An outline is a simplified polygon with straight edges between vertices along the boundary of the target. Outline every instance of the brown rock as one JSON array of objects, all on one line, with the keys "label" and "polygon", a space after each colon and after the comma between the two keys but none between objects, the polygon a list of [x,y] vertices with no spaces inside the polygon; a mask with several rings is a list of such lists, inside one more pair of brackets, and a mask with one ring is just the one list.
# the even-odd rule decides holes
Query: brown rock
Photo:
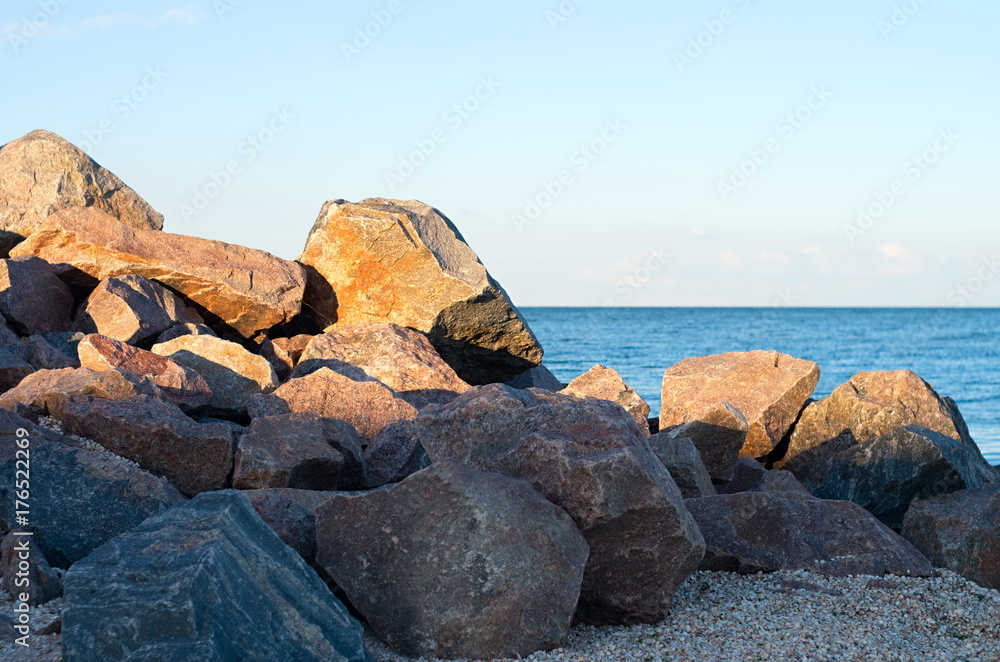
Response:
[{"label": "brown rock", "polygon": [[70,207],[95,207],[131,227],[158,230],[163,228],[163,217],[116,176],[96,163],[82,151],[55,134],[45,131],[35,131],[0,148],[0,253],[4,254],[57,211]]},{"label": "brown rock", "polygon": [[316,519],[318,510],[331,499],[334,493],[308,490],[280,488],[270,489],[250,490],[243,492],[260,516],[284,543],[300,554],[301,557],[315,569],[319,569],[316,559],[317,554]]},{"label": "brown rock", "polygon": [[505,476],[480,472],[452,460],[443,460],[394,486],[354,496],[336,495],[320,508],[317,522],[318,561],[380,637],[401,654],[409,656],[480,659],[520,657],[561,646],[565,642],[579,595],[588,546],[566,513],[545,500],[526,483]]},{"label": "brown rock", "polygon": [[712,479],[719,482],[724,482],[732,480],[737,461],[745,444],[749,428],[748,422],[740,411],[727,402],[720,402],[710,407],[689,422],[673,429],[668,433],[677,438],[686,437],[692,440],[700,455]]},{"label": "brown rock", "polygon": [[675,438],[666,433],[658,433],[650,438],[649,447],[670,473],[684,498],[697,498],[717,494],[711,478],[704,465],[697,449],[691,439],[683,437]]},{"label": "brown rock", "polygon": [[149,472],[164,477],[181,492],[189,496],[208,491],[223,489],[228,486],[233,467],[233,434],[229,427],[222,425],[201,425],[188,418],[172,403],[145,398],[131,401],[114,401],[88,396],[68,396],[63,404],[62,413],[63,428],[67,433],[79,435],[95,441],[114,453],[131,460]]},{"label": "brown rock", "polygon": [[63,404],[66,398],[72,395],[87,395],[110,400],[131,400],[145,398],[169,402],[165,394],[147,377],[120,370],[114,370],[99,372],[85,368],[73,369],[41,370],[30,375],[14,388],[0,396],[0,409],[13,410],[17,403],[26,406],[34,415],[48,415],[61,419]]},{"label": "brown rock", "polygon": [[38,258],[29,257],[0,260],[0,311],[14,329],[23,335],[65,331],[68,327],[74,303],[73,297],[68,287],[57,277],[48,263]]},{"label": "brown rock", "polygon": [[[58,575],[51,567],[30,535],[20,536],[11,531],[0,543],[0,562],[5,590],[17,601],[23,593],[29,596],[28,604],[33,607],[37,607],[62,596],[62,582]],[[19,585],[18,580],[28,583]]]},{"label": "brown rock", "polygon": [[292,338],[265,338],[261,345],[260,351],[261,355],[268,359],[274,367],[279,380],[283,381],[287,380],[298,363],[302,353],[314,336],[301,334]]},{"label": "brown rock", "polygon": [[622,406],[633,418],[644,435],[649,436],[649,426],[647,421],[650,411],[650,407],[634,389],[627,384],[617,372],[602,365],[598,364],[589,371],[571,381],[561,392],[567,395],[582,398],[596,398],[614,402]]},{"label": "brown rock", "polygon": [[18,386],[23,380],[34,372],[34,368],[26,362],[16,346],[0,347],[0,393],[8,391]]},{"label": "brown rock", "polygon": [[665,617],[673,594],[702,558],[703,541],[670,474],[650,451],[645,439],[630,416],[618,405],[599,399],[581,399],[540,390],[516,390],[499,384],[471,389],[446,406],[433,405],[423,410],[415,422],[422,444],[434,462],[451,457],[481,470],[496,472],[530,482],[546,498],[565,509],[576,522],[591,548],[577,618],[591,624],[654,622]]},{"label": "brown rock", "polygon": [[430,465],[430,459],[420,442],[419,435],[412,422],[406,421],[391,424],[382,429],[364,450],[364,460],[367,472],[366,489],[373,489],[389,484],[399,482]]},{"label": "brown rock", "polygon": [[236,448],[233,487],[237,489],[289,488],[322,491],[335,490],[345,458],[328,443],[318,416],[311,419],[295,414],[276,417],[255,419],[248,430],[240,437]]},{"label": "brown rock", "polygon": [[71,333],[65,332],[33,335],[23,339],[22,343],[26,360],[37,370],[44,370],[81,367],[76,347],[85,335],[81,333]]},{"label": "brown rock", "polygon": [[806,495],[811,494],[790,471],[782,470],[768,470],[753,458],[741,458],[736,465],[732,481],[722,485],[717,486],[717,493],[722,494],[731,494],[743,492],[773,492],[790,491]]},{"label": "brown rock", "polygon": [[199,238],[131,228],[95,209],[76,207],[59,212],[48,219],[23,243],[12,252],[13,256],[39,256],[52,264],[57,274],[71,285],[91,287],[94,281],[131,274],[140,275],[164,285],[194,304],[209,323],[228,327],[248,339],[299,314],[305,283],[302,266],[274,257],[266,252]]},{"label": "brown rock", "polygon": [[686,359],[668,369],[664,376],[659,430],[664,431],[694,420],[708,408],[725,401],[743,413],[749,425],[747,438],[740,456],[761,457],[768,454],[782,439],[791,427],[818,383],[820,371],[815,363],[771,351],[754,351]]},{"label": "brown rock", "polygon": [[803,569],[831,576],[892,574],[908,576],[930,576],[934,573],[929,563],[917,550],[858,505],[842,501],[826,501],[793,492],[745,492],[687,500],[687,504],[705,538],[707,549],[700,570],[733,571],[745,574],[783,570]]},{"label": "brown rock", "polygon": [[186,412],[193,413],[201,411],[211,403],[213,395],[206,381],[195,371],[169,358],[133,347],[123,342],[97,334],[85,336],[78,346],[78,353],[82,367],[101,372],[118,369],[147,377],[161,389],[168,398]]},{"label": "brown rock", "polygon": [[396,201],[376,198],[354,204],[340,199],[325,204],[298,260],[309,268],[310,288],[306,302],[327,322],[389,322],[427,333],[432,344],[464,381],[473,384],[507,381],[541,363],[542,348],[500,285],[493,280],[451,221],[431,207],[415,201]]}]

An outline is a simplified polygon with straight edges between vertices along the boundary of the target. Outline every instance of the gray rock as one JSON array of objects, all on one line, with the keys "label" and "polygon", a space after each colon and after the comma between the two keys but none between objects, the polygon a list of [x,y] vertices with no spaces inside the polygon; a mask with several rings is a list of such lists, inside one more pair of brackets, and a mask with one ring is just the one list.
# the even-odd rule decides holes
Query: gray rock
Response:
[{"label": "gray rock", "polygon": [[340,419],[321,417],[311,412],[306,412],[295,415],[299,417],[309,417],[316,416],[323,428],[327,443],[333,448],[340,453],[344,461],[337,486],[338,490],[364,490],[367,483],[367,468],[364,460],[361,439],[353,425]]},{"label": "gray rock", "polygon": [[784,470],[768,470],[753,458],[742,458],[737,462],[734,472],[733,480],[728,483],[717,485],[716,489],[719,494],[733,494],[743,492],[777,492],[788,491],[809,495],[809,491],[805,488],[791,472]]},{"label": "gray rock", "polygon": [[717,494],[711,478],[693,441],[687,437],[674,438],[668,433],[659,433],[650,437],[649,444],[651,449],[671,474],[684,498],[697,498]]},{"label": "gray rock", "polygon": [[727,402],[720,402],[710,407],[689,422],[670,431],[675,438],[687,437],[692,440],[713,480],[719,482],[732,481],[736,463],[745,444],[749,427],[746,419],[740,411]]},{"label": "gray rock", "polygon": [[517,389],[539,388],[555,392],[561,391],[566,385],[560,382],[558,378],[544,365],[538,365],[506,383],[507,386]]},{"label": "gray rock", "polygon": [[25,335],[67,331],[74,303],[69,287],[58,278],[49,264],[43,260],[35,257],[23,257],[14,259],[0,260],[0,311],[16,332]]},{"label": "gray rock", "polygon": [[323,492],[307,490],[280,488],[273,489],[248,490],[243,492],[263,520],[279,537],[283,542],[297,552],[310,565],[326,576],[316,561],[317,554],[316,521],[318,510],[334,496],[335,492]]},{"label": "gray rock", "polygon": [[15,623],[12,617],[4,613],[0,613],[0,643],[4,643],[13,642],[17,636],[17,633],[15,629]]},{"label": "gray rock", "polygon": [[391,424],[383,429],[371,442],[364,451],[364,460],[367,471],[366,489],[372,489],[393,483],[397,483],[416,472],[430,465],[430,459],[420,442],[419,435],[410,421]]},{"label": "gray rock", "polygon": [[165,343],[185,335],[192,335],[196,336],[203,335],[218,337],[216,333],[209,327],[203,324],[183,323],[181,324],[176,324],[163,332],[155,339],[154,344],[160,344]]},{"label": "gray rock", "polygon": [[62,596],[62,583],[58,574],[51,568],[40,549],[29,535],[20,536],[11,531],[0,543],[0,562],[5,588],[15,601],[27,595],[27,602],[34,608]]},{"label": "gray rock", "polygon": [[65,579],[62,639],[65,662],[148,660],[187,662],[239,660],[249,662],[372,662],[361,641],[362,628],[308,566],[262,521],[245,497],[233,490],[204,495],[148,520],[129,533],[117,537],[71,568]]},{"label": "gray rock", "polygon": [[308,417],[293,414],[277,417],[255,419],[237,443],[232,486],[237,489],[289,488],[322,491],[336,489],[344,460],[343,456],[327,442],[325,432],[318,416]]},{"label": "gray rock", "polygon": [[[76,347],[84,335],[79,333],[71,333],[67,332],[58,334],[43,334],[33,335],[22,340],[27,362],[37,370],[51,370],[81,367]],[[57,340],[54,336],[63,336],[71,340],[64,343]]]},{"label": "gray rock", "polygon": [[34,372],[34,368],[28,364],[16,349],[9,347],[0,347],[0,393],[8,391],[18,386],[23,380]]}]

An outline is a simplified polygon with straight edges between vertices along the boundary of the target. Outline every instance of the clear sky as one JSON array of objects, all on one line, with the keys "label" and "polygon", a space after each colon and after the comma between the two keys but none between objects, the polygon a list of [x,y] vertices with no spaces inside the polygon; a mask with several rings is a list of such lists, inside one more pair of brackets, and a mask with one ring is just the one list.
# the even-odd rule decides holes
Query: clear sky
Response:
[{"label": "clear sky", "polygon": [[39,127],[60,133],[116,173],[166,216],[166,230],[243,244],[295,258],[324,200],[384,197],[423,200],[447,213],[518,305],[835,305],[1000,306],[1000,124],[1000,41],[996,37],[1000,4],[992,0],[716,0],[712,2],[565,0],[448,3],[431,0],[366,0],[357,2],[163,1],[6,0],[0,16],[0,58],[4,87],[1,144]]}]

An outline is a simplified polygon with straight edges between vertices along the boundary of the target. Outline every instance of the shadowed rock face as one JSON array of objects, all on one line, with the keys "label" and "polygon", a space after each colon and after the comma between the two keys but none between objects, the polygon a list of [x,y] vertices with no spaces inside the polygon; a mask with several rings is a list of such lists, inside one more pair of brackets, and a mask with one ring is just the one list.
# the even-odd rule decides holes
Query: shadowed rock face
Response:
[{"label": "shadowed rock face", "polygon": [[746,419],[740,411],[727,402],[721,402],[710,407],[690,421],[669,431],[670,435],[675,438],[689,437],[697,449],[712,479],[721,482],[732,481],[736,465],[746,441],[749,426]]},{"label": "shadowed rock face", "polygon": [[585,374],[574,379],[560,392],[569,395],[582,398],[596,398],[615,402],[620,405],[633,417],[640,429],[648,435],[649,430],[648,419],[650,407],[634,389],[627,384],[617,372],[602,365],[598,364]]},{"label": "shadowed rock face", "polygon": [[240,438],[236,448],[233,486],[237,489],[292,488],[323,491],[336,489],[344,461],[343,456],[328,443],[322,426],[318,418],[309,419],[294,414],[279,417],[255,419],[249,428]]},{"label": "shadowed rock face", "polygon": [[704,465],[700,455],[692,440],[686,437],[674,438],[668,433],[659,433],[650,437],[649,446],[653,452],[669,471],[684,498],[697,498],[716,494],[711,477]]},{"label": "shadowed rock face", "polygon": [[65,662],[117,661],[147,659],[175,662],[199,660],[238,660],[252,662],[372,662],[361,641],[362,628],[300,557],[280,540],[260,518],[245,497],[236,490],[207,494],[146,521],[134,530],[107,543],[82,562],[75,564],[66,577],[62,632]]},{"label": "shadowed rock face", "polygon": [[[29,597],[28,603],[32,606],[36,607],[62,596],[62,582],[58,575],[51,567],[31,536],[19,536],[11,532],[0,542],[0,574],[2,574],[4,587],[11,596],[19,596],[25,592]],[[17,579],[27,580],[27,585],[18,586]],[[19,567],[22,560],[26,562],[28,568]]]},{"label": "shadowed rock face", "polygon": [[52,214],[69,207],[95,207],[131,227],[158,230],[163,228],[163,216],[113,174],[99,165],[79,149],[57,135],[46,131],[35,131],[0,148],[0,254],[5,255],[17,243],[29,235]]},{"label": "shadowed rock face", "polygon": [[809,491],[805,488],[791,472],[784,470],[767,470],[756,460],[752,458],[742,458],[738,461],[733,474],[733,481],[717,486],[717,493],[722,494],[733,494],[741,492],[774,492],[789,491],[809,495]]},{"label": "shadowed rock face", "polygon": [[308,266],[310,282],[307,304],[327,325],[336,322],[389,322],[426,332],[435,348],[466,383],[482,384],[509,380],[541,363],[542,348],[502,288],[492,278],[452,223],[438,211],[417,201],[397,201],[376,198],[354,204],[340,199],[325,204],[310,234],[299,262]]},{"label": "shadowed rock face", "polygon": [[403,655],[452,658],[491,659],[527,656],[536,651],[556,648],[565,642],[579,595],[588,546],[568,515],[542,497],[526,483],[505,476],[477,471],[452,460],[443,460],[394,486],[355,496],[336,495],[320,507],[317,521],[318,561],[383,640]]},{"label": "shadowed rock face", "polygon": [[57,277],[48,263],[38,258],[30,257],[0,260],[0,311],[14,329],[25,335],[64,331],[68,328],[74,300],[69,288]]}]

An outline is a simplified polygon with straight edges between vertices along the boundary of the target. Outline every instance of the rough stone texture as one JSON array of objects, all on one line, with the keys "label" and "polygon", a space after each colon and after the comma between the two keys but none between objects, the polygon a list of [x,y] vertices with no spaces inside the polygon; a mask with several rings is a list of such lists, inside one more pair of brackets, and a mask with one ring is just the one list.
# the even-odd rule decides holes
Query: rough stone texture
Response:
[{"label": "rough stone texture", "polygon": [[26,360],[33,367],[37,370],[50,370],[81,367],[76,347],[85,334],[65,332],[34,335],[23,339],[22,343]]},{"label": "rough stone texture", "polygon": [[265,252],[215,241],[148,230],[133,229],[93,208],[72,208],[53,215],[12,252],[13,256],[39,256],[52,264],[57,274],[71,285],[91,286],[95,280],[134,274],[159,282],[198,306],[197,311],[212,325],[221,325],[249,338],[299,314],[305,283],[305,273],[300,265],[282,260]]},{"label": "rough stone texture", "polygon": [[328,324],[336,322],[389,322],[427,333],[434,347],[466,383],[479,384],[507,381],[542,362],[542,348],[502,288],[491,276],[450,220],[431,207],[415,201],[369,199],[356,204],[341,200],[325,203],[298,260],[309,268],[309,288],[305,302]]},{"label": "rough stone texture", "polygon": [[740,411],[727,402],[720,402],[708,408],[689,422],[670,430],[670,434],[676,438],[686,437],[692,440],[713,480],[720,482],[731,481],[741,452],[745,444],[749,427],[746,419]]},{"label": "rough stone texture", "polygon": [[648,419],[650,411],[650,407],[634,389],[628,385],[620,375],[614,370],[599,364],[592,368],[586,373],[572,380],[561,392],[567,395],[582,398],[596,398],[614,402],[622,406],[632,417],[645,435],[649,437],[649,430]]},{"label": "rough stone texture", "polygon": [[366,474],[367,470],[364,460],[361,438],[354,426],[344,420],[322,417],[312,412],[299,412],[292,417],[299,420],[311,420],[315,418],[322,425],[327,443],[333,448],[340,453],[343,458],[343,465],[337,486],[337,490],[364,490],[367,482]]},{"label": "rough stone texture", "polygon": [[145,346],[151,345],[156,337],[176,324],[199,324],[203,322],[199,315],[187,307],[181,299],[158,283],[138,275],[128,275],[104,279],[90,295],[74,321],[74,330],[86,333],[96,333],[131,344]]},{"label": "rough stone texture", "polygon": [[859,373],[833,391],[829,397],[811,404],[805,409],[795,427],[786,453],[776,465],[781,468],[803,452],[845,435],[851,443],[862,443],[874,440],[901,426],[919,425],[959,441],[976,454],[981,454],[968,432],[966,424],[954,402],[948,398],[941,398],[928,383],[909,370]]},{"label": "rough stone texture", "polygon": [[233,467],[233,433],[227,426],[198,424],[186,416],[173,404],[146,398],[130,401],[114,401],[86,396],[69,396],[63,404],[62,421],[64,431],[92,439],[114,453],[133,461],[149,472],[163,476],[183,493],[191,495],[227,487]]},{"label": "rough stone texture", "polygon": [[558,378],[544,365],[539,365],[511,380],[506,382],[506,385],[517,389],[540,388],[554,392],[561,391],[566,385],[560,382]]},{"label": "rough stone texture", "polygon": [[132,531],[107,543],[67,573],[61,635],[65,662],[148,660],[187,662],[234,660],[253,662],[372,662],[362,643],[362,629],[316,575],[258,516],[247,499],[236,490],[204,495],[150,519]]},{"label": "rough stone texture", "polygon": [[120,370],[114,370],[99,372],[85,368],[76,369],[44,370],[31,374],[13,389],[0,396],[0,408],[11,410],[19,403],[25,406],[36,415],[48,415],[62,419],[62,407],[66,398],[73,395],[88,395],[110,400],[131,400],[145,398],[169,402],[166,395],[147,377]]},{"label": "rough stone texture", "polygon": [[316,521],[318,510],[333,497],[336,493],[296,489],[271,489],[249,490],[242,492],[250,501],[256,511],[283,542],[297,552],[305,561],[316,569],[326,574],[316,563],[317,550]]},{"label": "rough stone texture", "polygon": [[539,495],[529,484],[501,475],[477,471],[447,458],[389,488],[355,496],[337,495],[319,509],[317,527],[318,563],[326,570],[378,635],[398,652],[412,656],[478,659],[519,657],[561,646],[565,642],[580,592],[588,546],[568,515]]},{"label": "rough stone texture", "polygon": [[43,260],[32,257],[0,260],[0,311],[14,330],[23,335],[66,331],[75,301],[68,287],[56,276],[51,266]]},{"label": "rough stone texture", "polygon": [[810,493],[791,472],[784,470],[768,470],[753,458],[741,458],[737,463],[732,481],[725,484],[718,485],[716,489],[719,494],[732,494],[742,492],[774,492],[789,491],[807,495]]},{"label": "rough stone texture", "polygon": [[961,442],[916,425],[897,428],[873,441],[845,446],[835,441],[803,452],[786,465],[812,494],[820,498],[851,501],[863,507],[897,532],[902,526],[903,517],[913,500],[965,489],[978,489],[994,480],[993,470],[978,454],[973,454]]},{"label": "rough stone texture", "polygon": [[206,335],[186,335],[152,347],[152,353],[168,357],[200,374],[207,383],[213,395],[210,408],[213,413],[223,416],[239,416],[245,414],[248,400],[251,396],[269,392],[278,386],[278,379],[271,364],[264,358],[250,352],[239,344]]},{"label": "rough stone texture", "polygon": [[212,401],[213,394],[205,379],[197,372],[171,359],[98,334],[85,336],[78,346],[78,354],[82,367],[101,372],[118,369],[145,376],[158,386],[169,399],[187,413],[196,413],[206,408]]},{"label": "rough stone texture", "polygon": [[[0,543],[0,564],[2,572],[4,588],[17,601],[25,592],[29,597],[28,602],[32,607],[36,607],[62,596],[62,583],[60,577],[50,566],[41,550],[29,535],[20,536],[12,531]],[[20,564],[27,564],[26,569]],[[16,531],[22,530],[19,526]]]},{"label": "rough stone texture", "polygon": [[291,338],[267,338],[262,342],[260,350],[261,355],[268,359],[274,367],[281,382],[287,380],[298,363],[303,352],[314,336],[301,334]]},{"label": "rough stone texture", "polygon": [[703,463],[699,453],[692,440],[685,437],[675,438],[666,433],[659,433],[650,437],[649,444],[650,448],[671,474],[684,498],[697,498],[717,494],[712,479]]},{"label": "rough stone texture", "polygon": [[82,151],[59,136],[46,131],[35,131],[0,148],[0,254],[4,254],[55,212],[70,207],[97,207],[129,226],[157,230],[163,228],[163,217],[116,176],[96,163]]},{"label": "rough stone texture", "polygon": [[985,489],[960,491],[913,502],[904,519],[902,535],[927,557],[935,567],[947,568],[987,588],[1000,589],[1000,486],[991,486]]},{"label": "rough stone texture", "polygon": [[248,430],[240,438],[236,448],[233,487],[239,489],[292,488],[321,491],[336,489],[344,460],[343,456],[327,442],[325,432],[318,418],[309,419],[295,414],[276,417],[255,419]]},{"label": "rough stone texture", "polygon": [[419,409],[433,402],[448,401],[470,388],[440,356],[423,333],[393,324],[373,323],[342,323],[311,340],[302,353],[295,371],[296,376],[304,375],[333,361],[347,364],[361,370],[364,374],[381,382]]},{"label": "rough stone texture", "polygon": [[704,552],[702,536],[686,509],[674,480],[651,451],[634,421],[619,405],[598,399],[581,399],[542,390],[518,390],[498,384],[472,389],[447,406],[430,406],[414,421],[422,444],[434,462],[451,457],[481,470],[496,472],[530,482],[544,496],[569,512],[590,545],[591,553],[585,575],[577,618],[591,624],[653,622],[664,618],[677,587],[698,564]]},{"label": "rough stone texture", "polygon": [[215,337],[219,337],[211,328],[203,324],[195,324],[185,323],[183,324],[176,324],[159,335],[153,344],[160,344],[165,343],[182,336],[191,335],[197,336],[204,335]]},{"label": "rough stone texture", "polygon": [[379,381],[357,381],[325,367],[306,376],[292,379],[269,395],[252,399],[249,408],[250,415],[255,418],[291,413],[314,412],[324,417],[343,420],[351,424],[363,438],[372,439],[386,426],[397,421],[414,419],[418,412],[413,406],[397,396],[394,392]]},{"label": "rough stone texture", "polygon": [[663,378],[660,432],[694,420],[707,409],[721,402],[728,402],[743,414],[750,426],[740,456],[761,457],[771,452],[780,442],[796,420],[819,380],[820,370],[815,363],[772,351],[753,351],[686,359],[668,369]]},{"label": "rough stone texture", "polygon": [[366,489],[373,489],[392,483],[396,483],[430,465],[430,459],[420,442],[419,435],[411,421],[389,424],[369,443],[364,452],[364,460],[367,471]]},{"label": "rough stone texture", "polygon": [[184,500],[183,496],[163,479],[157,478],[124,461],[113,461],[105,454],[73,446],[73,440],[47,431],[14,414],[0,410],[0,530],[15,528],[15,476],[17,429],[23,429],[29,433],[32,480],[31,489],[31,527],[37,544],[51,565],[64,568],[85,557],[108,540],[135,527],[148,517]]},{"label": "rough stone texture", "polygon": [[933,572],[929,562],[911,545],[856,504],[843,501],[827,501],[792,492],[746,492],[687,500],[687,505],[705,537],[707,550],[700,569],[731,571],[747,574],[762,571],[803,569],[831,576],[892,574],[908,576],[930,576]]},{"label": "rough stone texture", "polygon": [[9,345],[0,347],[0,393],[7,392],[16,387],[26,378],[34,372],[34,368],[26,362],[16,346]]}]

